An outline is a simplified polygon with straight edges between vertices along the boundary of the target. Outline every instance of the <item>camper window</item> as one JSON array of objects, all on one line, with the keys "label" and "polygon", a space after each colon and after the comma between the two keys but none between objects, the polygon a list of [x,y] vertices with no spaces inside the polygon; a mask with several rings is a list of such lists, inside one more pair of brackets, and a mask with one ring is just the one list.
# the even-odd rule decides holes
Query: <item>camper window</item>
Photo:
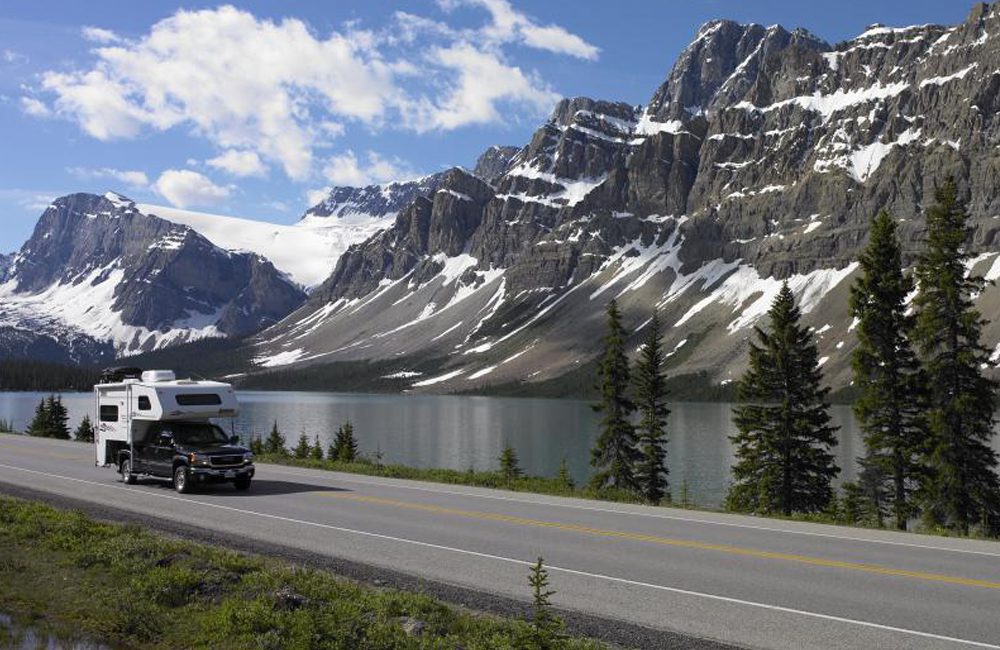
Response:
[{"label": "camper window", "polygon": [[101,422],[118,422],[119,410],[117,405],[101,405],[99,417]]},{"label": "camper window", "polygon": [[176,399],[178,405],[185,406],[204,406],[217,405],[221,404],[221,396],[215,393],[193,393],[189,394],[177,394]]},{"label": "camper window", "polygon": [[142,411],[146,411],[151,410],[151,404],[150,400],[148,396],[139,396],[137,400],[138,409]]}]

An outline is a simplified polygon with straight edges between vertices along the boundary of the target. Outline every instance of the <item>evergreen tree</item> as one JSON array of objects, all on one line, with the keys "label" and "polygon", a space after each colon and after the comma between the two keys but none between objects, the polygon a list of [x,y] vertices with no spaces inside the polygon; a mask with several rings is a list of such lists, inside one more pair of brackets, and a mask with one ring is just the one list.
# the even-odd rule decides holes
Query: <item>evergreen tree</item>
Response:
[{"label": "evergreen tree", "polygon": [[508,441],[504,446],[498,458],[500,465],[501,473],[507,483],[511,482],[522,475],[522,471],[519,465],[519,459],[513,446]]},{"label": "evergreen tree", "polygon": [[46,406],[46,400],[43,398],[36,407],[33,419],[26,432],[28,436],[41,437],[50,437],[49,412]]},{"label": "evergreen tree", "polygon": [[310,457],[315,460],[323,460],[324,456],[323,450],[319,440],[318,434],[314,438],[314,442],[310,450]]},{"label": "evergreen tree", "polygon": [[251,434],[251,438],[249,446],[250,451],[256,456],[261,455],[265,453],[263,441],[259,435]]},{"label": "evergreen tree", "polygon": [[68,424],[68,412],[62,401],[61,396],[50,395],[46,400],[46,409],[48,413],[48,421],[49,433],[48,437],[67,440],[71,439],[71,434]]},{"label": "evergreen tree", "polygon": [[358,449],[358,445],[353,433],[353,426],[351,422],[347,422],[338,429],[332,449],[330,451],[330,457],[338,461],[348,463],[353,462],[357,459]]},{"label": "evergreen tree", "polygon": [[790,515],[795,512],[821,512],[833,497],[831,481],[839,472],[830,449],[837,444],[835,427],[830,425],[827,398],[829,389],[821,386],[822,376],[817,359],[817,349],[811,333],[799,323],[800,313],[786,281],[769,310],[770,331],[756,327],[757,343],[750,343],[749,367],[737,386],[740,405],[734,409],[734,421],[739,432],[730,438],[736,447],[736,463],[732,469],[734,481],[727,497],[727,505],[731,510]]},{"label": "evergreen tree", "polygon": [[570,490],[574,490],[576,486],[574,481],[568,469],[566,457],[564,456],[561,460],[557,475],[557,481],[564,487]]},{"label": "evergreen tree", "polygon": [[659,504],[665,497],[669,498],[666,459],[667,432],[666,427],[669,411],[666,406],[666,379],[663,373],[664,357],[662,346],[661,326],[658,313],[654,311],[635,372],[636,400],[641,419],[637,428],[637,440],[639,455],[635,473],[639,491],[648,503]]},{"label": "evergreen tree", "polygon": [[853,354],[854,381],[862,393],[854,405],[854,411],[864,435],[866,451],[861,461],[864,470],[858,497],[872,500],[870,507],[880,516],[887,506],[891,508],[897,528],[905,531],[908,519],[913,513],[911,494],[923,480],[922,459],[926,444],[926,382],[910,340],[915,318],[907,314],[906,299],[913,288],[913,280],[903,275],[901,250],[895,221],[884,211],[877,215],[872,224],[869,243],[859,260],[862,273],[850,290],[850,312],[857,320],[858,345]]},{"label": "evergreen tree", "polygon": [[89,415],[84,415],[84,416],[74,433],[74,440],[81,442],[94,442],[95,436],[95,432]]},{"label": "evergreen tree", "polygon": [[990,448],[996,404],[996,383],[983,375],[981,369],[989,364],[989,351],[980,342],[981,329],[985,322],[972,301],[984,289],[984,279],[966,274],[970,255],[965,246],[969,235],[965,208],[958,198],[955,183],[951,179],[935,192],[935,203],[926,213],[927,247],[916,268],[918,292],[914,302],[917,313],[915,337],[929,380],[930,392],[929,432],[930,442],[926,460],[932,472],[924,494],[925,518],[966,535],[976,521],[996,521],[1000,514],[1000,483],[996,474],[997,454]]},{"label": "evergreen tree", "polygon": [[552,612],[551,598],[556,592],[550,589],[548,571],[544,568],[542,556],[537,561],[532,567],[528,578],[532,591],[532,615],[533,647],[538,650],[547,650],[558,647],[564,635],[565,623]]},{"label": "evergreen tree", "polygon": [[303,430],[299,438],[296,446],[293,451],[295,459],[306,459],[311,455],[312,448],[304,431]]},{"label": "evergreen tree", "polygon": [[600,402],[592,407],[597,412],[602,413],[599,436],[591,453],[591,465],[597,470],[591,480],[592,487],[599,489],[609,486],[632,491],[637,488],[634,470],[639,453],[636,447],[634,426],[630,419],[636,407],[628,395],[630,379],[629,365],[625,350],[627,336],[621,321],[621,316],[615,300],[611,300],[607,308],[607,333],[604,339],[604,353],[598,367]]},{"label": "evergreen tree", "polygon": [[280,432],[276,420],[275,420],[271,430],[267,438],[264,442],[264,452],[269,455],[284,456],[288,454],[285,444],[285,438]]}]

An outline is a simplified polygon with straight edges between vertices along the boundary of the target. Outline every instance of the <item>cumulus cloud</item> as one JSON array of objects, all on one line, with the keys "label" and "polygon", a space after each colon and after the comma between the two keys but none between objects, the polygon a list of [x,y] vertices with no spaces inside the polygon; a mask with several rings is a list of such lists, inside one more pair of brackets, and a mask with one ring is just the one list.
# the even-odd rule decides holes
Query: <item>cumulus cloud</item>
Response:
[{"label": "cumulus cloud", "polygon": [[228,187],[217,185],[205,176],[195,171],[185,170],[168,169],[162,173],[153,185],[154,190],[173,205],[180,208],[196,206],[209,206],[217,204],[229,198],[232,190]]},{"label": "cumulus cloud", "polygon": [[143,171],[133,170],[120,170],[112,168],[97,168],[71,167],[66,170],[77,178],[86,179],[110,179],[121,183],[131,188],[139,189],[149,187],[149,180],[147,176]]},{"label": "cumulus cloud", "polygon": [[419,176],[406,162],[398,158],[388,159],[372,151],[366,153],[366,162],[359,161],[353,150],[348,150],[342,154],[332,156],[326,162],[324,169],[324,177],[334,185],[361,187],[396,180],[403,180]]},{"label": "cumulus cloud", "polygon": [[506,0],[439,0],[439,5],[446,10],[451,10],[460,5],[477,6],[486,10],[491,15],[491,23],[479,30],[477,35],[483,40],[496,44],[518,42],[529,47],[588,60],[597,60],[600,49],[576,35],[557,25],[540,25],[523,13],[518,11]]},{"label": "cumulus cloud", "polygon": [[117,43],[122,39],[114,32],[110,30],[98,27],[89,26],[85,26],[81,31],[84,38],[89,41],[101,44]]},{"label": "cumulus cloud", "polygon": [[253,176],[260,177],[266,176],[268,170],[260,158],[253,150],[229,150],[219,156],[205,161],[208,165],[239,177],[249,177]]},{"label": "cumulus cloud", "polygon": [[[180,128],[204,138],[224,153],[208,163],[235,175],[256,175],[270,162],[295,180],[313,179],[324,156],[319,153],[356,124],[374,133],[382,129],[447,130],[474,124],[503,121],[507,105],[543,115],[558,96],[537,73],[510,63],[509,46],[535,48],[591,61],[599,49],[559,26],[539,24],[504,0],[440,0],[440,6],[447,11],[461,3],[483,9],[487,20],[479,27],[457,29],[439,20],[398,12],[386,26],[371,32],[354,23],[322,35],[297,18],[270,20],[231,6],[195,11],[182,10],[154,24],[145,35],[132,39],[99,27],[84,27],[83,37],[96,44],[89,63],[79,68],[46,71],[40,77],[40,95],[28,89],[21,107],[32,116],[58,115],[76,122],[84,132],[100,140],[133,138],[146,131]],[[358,169],[379,166],[370,160]]]}]

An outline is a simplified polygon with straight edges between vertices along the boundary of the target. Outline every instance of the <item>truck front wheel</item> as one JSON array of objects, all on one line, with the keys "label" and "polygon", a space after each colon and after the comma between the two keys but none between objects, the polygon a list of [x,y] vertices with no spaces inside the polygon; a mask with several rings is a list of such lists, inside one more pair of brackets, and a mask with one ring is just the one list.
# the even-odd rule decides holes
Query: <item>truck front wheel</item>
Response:
[{"label": "truck front wheel", "polygon": [[247,477],[243,477],[234,480],[234,484],[237,491],[245,491],[250,489],[251,485],[251,478]]},{"label": "truck front wheel", "polygon": [[191,492],[191,483],[187,467],[182,465],[175,468],[173,478],[174,489],[179,493],[185,494]]},{"label": "truck front wheel", "polygon": [[126,484],[136,484],[136,476],[132,472],[132,466],[130,458],[127,457],[122,460],[119,468],[122,482]]}]

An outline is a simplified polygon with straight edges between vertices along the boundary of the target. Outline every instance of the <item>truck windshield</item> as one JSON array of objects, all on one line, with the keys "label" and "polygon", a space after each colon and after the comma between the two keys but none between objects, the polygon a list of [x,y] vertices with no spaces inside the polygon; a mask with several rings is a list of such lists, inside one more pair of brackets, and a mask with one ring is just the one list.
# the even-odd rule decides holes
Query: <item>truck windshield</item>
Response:
[{"label": "truck windshield", "polygon": [[217,426],[205,423],[173,423],[171,427],[175,443],[183,445],[189,445],[193,446],[219,444],[224,444],[228,442],[228,436]]}]

